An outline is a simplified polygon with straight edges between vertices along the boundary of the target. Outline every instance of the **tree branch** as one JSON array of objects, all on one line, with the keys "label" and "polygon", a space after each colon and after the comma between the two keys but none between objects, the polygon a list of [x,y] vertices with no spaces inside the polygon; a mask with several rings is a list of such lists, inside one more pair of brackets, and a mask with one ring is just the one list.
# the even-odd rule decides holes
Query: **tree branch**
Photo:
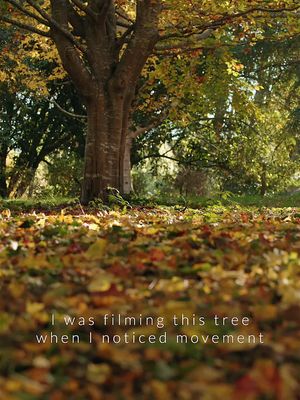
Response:
[{"label": "tree branch", "polygon": [[209,160],[202,159],[198,159],[190,160],[180,159],[162,154],[151,154],[140,158],[139,162],[151,158],[164,158],[173,161],[177,162],[180,164],[193,166],[197,167],[208,168],[212,168],[217,167],[222,168],[222,163],[214,163],[198,164],[204,161],[208,161]]},{"label": "tree branch", "polygon": [[[54,30],[52,33],[52,37],[55,42],[56,46],[65,69],[68,73],[80,92],[85,96],[89,96],[92,90],[92,77],[89,71],[86,67],[74,43],[60,30]],[[51,0],[52,12],[53,17],[62,28],[66,32],[68,28],[68,22],[67,9],[65,6],[65,1],[61,0]]]},{"label": "tree branch", "polygon": [[27,24],[14,20],[4,16],[0,16],[0,21],[2,21],[11,25],[16,26],[27,31],[43,36],[48,37],[50,38],[51,36],[50,32],[44,31]]},{"label": "tree branch", "polygon": [[119,20],[117,20],[117,26],[123,28],[130,29],[133,25],[126,22],[123,22]]},{"label": "tree branch", "polygon": [[95,20],[97,18],[97,14],[93,12],[93,10],[89,7],[85,5],[82,1],[78,0],[69,0],[74,4],[82,11],[86,14],[90,16],[91,18]]},{"label": "tree branch", "polygon": [[[186,40],[177,43],[165,44],[161,44],[160,42],[171,38],[174,38],[174,36],[170,35],[160,37],[160,41],[157,45],[156,45],[155,49],[159,51],[163,51],[179,49],[185,49],[193,45],[198,42],[206,39],[211,36],[214,31],[214,29],[210,28],[206,29],[201,31],[203,32],[195,33],[195,32],[180,38],[177,39],[182,40]],[[195,38],[192,37],[195,36]]]},{"label": "tree branch", "polygon": [[120,9],[116,9],[116,11],[115,11],[117,15],[125,20],[131,24],[134,24],[134,22],[124,11]]},{"label": "tree branch", "polygon": [[56,100],[49,98],[49,101],[55,105],[60,111],[69,116],[75,118],[80,119],[87,120],[87,116],[86,115],[82,115],[70,112],[66,110],[57,103]]},{"label": "tree branch", "polygon": [[115,72],[115,76],[117,80],[123,80],[133,88],[135,87],[138,78],[147,59],[151,53],[159,37],[158,26],[159,15],[161,8],[161,0],[137,0],[137,14],[133,33]]},{"label": "tree branch", "polygon": [[85,49],[81,44],[71,33],[67,28],[65,28],[46,12],[38,5],[37,5],[35,1],[31,0],[26,0],[30,5],[33,8],[44,18],[49,22],[51,28],[59,31],[67,37],[80,51],[84,54],[86,50]]},{"label": "tree branch", "polygon": [[157,50],[164,51],[175,49],[179,49],[186,48],[195,44],[195,42],[206,39],[212,34],[214,30],[231,22],[232,20],[252,14],[256,12],[267,13],[278,13],[291,12],[299,10],[300,6],[295,7],[287,8],[270,9],[261,7],[256,7],[249,9],[245,11],[232,14],[222,14],[222,17],[215,21],[210,22],[197,27],[198,32],[187,29],[182,28],[183,32],[180,33],[176,32],[165,35],[161,35],[159,38],[159,42],[167,40],[178,39],[178,43],[171,43],[168,45],[161,45],[159,44],[156,46]]},{"label": "tree branch", "polygon": [[273,13],[291,12],[296,11],[300,9],[300,6],[297,6],[289,8],[284,7],[278,8],[277,9],[271,8],[255,7],[239,13],[231,14],[224,15],[225,18],[236,18],[238,17],[247,15],[254,12]]},{"label": "tree branch", "polygon": [[167,116],[167,111],[165,111],[160,114],[157,119],[156,118],[153,122],[148,125],[144,127],[136,127],[130,134],[130,138],[133,139],[134,139],[151,130],[159,126]]},{"label": "tree branch", "polygon": [[118,40],[118,45],[119,49],[121,49],[123,45],[127,42],[129,34],[130,36],[131,34],[134,30],[134,25],[132,25],[126,29],[126,30]]},{"label": "tree branch", "polygon": [[69,1],[67,4],[69,21],[73,28],[73,32],[70,33],[72,33],[76,36],[80,36],[81,38],[85,38],[86,34],[85,30],[84,21],[82,17],[81,17],[73,6]]},{"label": "tree branch", "polygon": [[36,14],[28,10],[18,2],[15,0],[6,0],[6,1],[20,11],[25,15],[36,20],[38,22],[44,25],[49,27],[49,23],[44,19],[40,17]]}]

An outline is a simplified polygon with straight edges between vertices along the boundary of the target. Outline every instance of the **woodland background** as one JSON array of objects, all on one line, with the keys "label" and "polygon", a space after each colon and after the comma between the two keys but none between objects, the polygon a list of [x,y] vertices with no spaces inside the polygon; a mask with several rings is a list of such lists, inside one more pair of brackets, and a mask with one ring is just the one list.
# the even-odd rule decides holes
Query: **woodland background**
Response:
[{"label": "woodland background", "polygon": [[[130,154],[133,176],[131,188],[137,197],[184,196],[189,195],[212,196],[221,192],[264,195],[297,190],[299,183],[299,42],[297,15],[293,12],[271,16],[246,14],[237,21],[233,20],[199,43],[195,43],[156,53],[150,57],[141,75],[132,115],[132,131],[135,138]],[[85,105],[60,63],[56,48],[49,38],[27,33],[7,23],[1,27],[1,101],[0,192],[3,197],[17,198],[24,195],[39,197],[75,197],[80,195],[83,173],[85,137],[87,121]],[[211,5],[216,15],[210,17],[214,23],[229,5]],[[174,14],[172,24],[180,23],[180,18]],[[16,19],[21,18],[16,10],[10,5]]]}]

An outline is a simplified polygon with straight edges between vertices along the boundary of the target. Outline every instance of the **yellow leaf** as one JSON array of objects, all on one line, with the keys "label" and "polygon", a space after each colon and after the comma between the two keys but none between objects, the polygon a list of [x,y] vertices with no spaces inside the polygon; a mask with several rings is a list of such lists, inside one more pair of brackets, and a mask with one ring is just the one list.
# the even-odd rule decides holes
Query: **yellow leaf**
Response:
[{"label": "yellow leaf", "polygon": [[111,285],[114,280],[114,278],[111,274],[101,273],[98,275],[93,279],[92,280],[88,286],[88,291],[91,292],[104,292],[110,289]]},{"label": "yellow leaf", "polygon": [[2,216],[9,218],[11,215],[11,211],[9,209],[5,209],[1,212]]},{"label": "yellow leaf", "polygon": [[90,246],[86,253],[87,257],[91,259],[102,259],[105,253],[105,252],[107,245],[107,240],[99,238],[95,243],[94,243]]},{"label": "yellow leaf", "polygon": [[8,287],[10,292],[14,298],[16,298],[21,297],[25,290],[25,285],[17,282],[11,282]]},{"label": "yellow leaf", "polygon": [[38,312],[42,311],[44,308],[44,304],[42,303],[34,303],[28,302],[26,305],[26,312],[32,315],[36,314]]},{"label": "yellow leaf", "polygon": [[105,383],[105,382],[111,374],[111,367],[107,364],[101,363],[103,364],[92,364],[92,363],[88,365],[87,372],[87,379],[91,382],[97,384],[101,384]]},{"label": "yellow leaf", "polygon": [[144,232],[144,234],[149,235],[156,235],[160,230],[159,228],[151,227],[147,228],[146,228]]}]

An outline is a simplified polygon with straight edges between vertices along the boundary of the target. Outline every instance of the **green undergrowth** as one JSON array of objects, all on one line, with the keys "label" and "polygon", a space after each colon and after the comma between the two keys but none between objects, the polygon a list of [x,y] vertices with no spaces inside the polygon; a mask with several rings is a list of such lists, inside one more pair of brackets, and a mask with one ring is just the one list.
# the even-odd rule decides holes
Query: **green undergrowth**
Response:
[{"label": "green undergrowth", "polygon": [[300,193],[268,195],[264,197],[257,195],[237,195],[227,192],[210,197],[198,196],[189,196],[185,197],[172,195],[168,196],[150,197],[139,197],[134,195],[130,198],[123,199],[119,196],[115,198],[111,197],[108,205],[104,205],[102,201],[97,199],[91,202],[88,207],[82,206],[79,199],[73,198],[55,197],[39,199],[32,198],[26,199],[0,199],[0,210],[7,209],[17,212],[42,211],[48,211],[69,208],[75,208],[80,211],[105,210],[120,208],[125,210],[134,207],[149,207],[166,206],[178,208],[179,210],[208,208],[215,207],[224,207],[233,208],[237,207],[256,208],[295,208],[300,207]]}]

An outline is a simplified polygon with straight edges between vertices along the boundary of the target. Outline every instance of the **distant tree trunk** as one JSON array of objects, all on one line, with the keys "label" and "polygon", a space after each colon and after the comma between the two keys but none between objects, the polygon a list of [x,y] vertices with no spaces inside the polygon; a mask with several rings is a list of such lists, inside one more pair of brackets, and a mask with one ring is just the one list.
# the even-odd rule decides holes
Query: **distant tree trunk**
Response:
[{"label": "distant tree trunk", "polygon": [[267,187],[267,167],[265,163],[263,163],[262,168],[261,179],[261,183],[260,194],[261,196],[265,196],[266,195]]},{"label": "distant tree trunk", "polygon": [[124,194],[129,194],[132,190],[131,168],[131,156],[132,138],[128,136],[126,137],[125,148],[123,166],[123,190]]},{"label": "distant tree trunk", "polygon": [[8,149],[7,146],[3,145],[5,146],[1,146],[0,151],[0,197],[4,198],[8,197],[8,192],[6,178],[6,161],[8,153]]},{"label": "distant tree trunk", "polygon": [[36,158],[28,160],[28,155],[24,160],[24,156],[21,154],[17,160],[12,171],[11,171],[9,184],[8,187],[8,196],[14,198],[18,198],[23,196],[28,188],[31,184],[35,176],[38,167],[40,163],[40,159]]},{"label": "distant tree trunk", "polygon": [[21,178],[18,183],[17,187],[15,187],[14,196],[14,197],[18,198],[23,196],[29,187],[32,183],[34,179],[36,173],[37,167],[31,167],[33,168],[29,168],[22,174]]}]

